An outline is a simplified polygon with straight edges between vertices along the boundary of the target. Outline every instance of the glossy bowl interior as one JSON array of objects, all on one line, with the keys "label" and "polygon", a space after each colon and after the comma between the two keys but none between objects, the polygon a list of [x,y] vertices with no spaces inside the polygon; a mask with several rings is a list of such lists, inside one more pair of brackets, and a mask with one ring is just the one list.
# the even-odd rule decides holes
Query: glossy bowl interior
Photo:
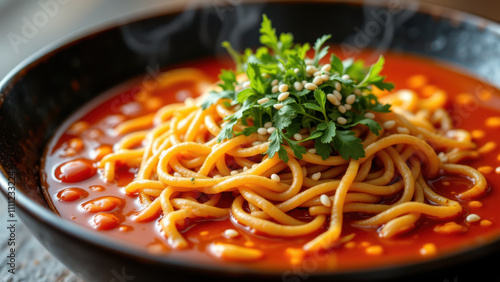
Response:
[{"label": "glossy bowl interior", "polygon": [[40,159],[47,143],[57,128],[69,115],[83,104],[108,89],[131,78],[180,62],[208,56],[221,56],[226,53],[219,45],[224,40],[230,40],[236,48],[258,45],[258,29],[262,13],[269,15],[278,31],[292,31],[297,42],[312,42],[321,35],[331,32],[333,42],[341,45],[345,56],[354,55],[363,48],[375,48],[380,52],[391,50],[414,53],[451,62],[488,81],[500,81],[500,25],[468,14],[432,6],[422,6],[414,1],[391,1],[368,5],[324,1],[303,3],[298,1],[284,2],[248,2],[220,1],[221,3],[200,5],[181,11],[164,11],[158,15],[107,28],[41,53],[25,62],[9,74],[0,84],[0,181],[4,196],[9,192],[9,176],[15,177],[16,212],[38,240],[64,264],[78,275],[90,281],[131,281],[190,280],[210,277],[220,280],[331,280],[358,280],[397,279],[443,281],[473,275],[466,269],[471,267],[485,275],[495,273],[492,263],[500,258],[500,238],[473,249],[462,250],[450,255],[423,262],[353,272],[315,273],[304,268],[287,272],[262,272],[241,268],[211,268],[177,260],[172,256],[160,257],[152,256],[142,250],[63,220],[49,208],[41,190],[39,171]]}]

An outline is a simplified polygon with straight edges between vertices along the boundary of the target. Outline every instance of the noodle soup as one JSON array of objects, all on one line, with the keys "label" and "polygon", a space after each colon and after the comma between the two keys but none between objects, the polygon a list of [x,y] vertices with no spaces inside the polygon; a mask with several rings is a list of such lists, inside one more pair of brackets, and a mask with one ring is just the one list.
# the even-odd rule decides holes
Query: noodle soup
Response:
[{"label": "noodle soup", "polygon": [[[391,99],[393,106],[408,109],[418,107],[418,103],[441,103],[453,125],[470,133],[471,140],[478,146],[463,156],[436,152],[438,159],[457,158],[459,164],[470,166],[483,174],[487,183],[485,191],[470,198],[458,196],[474,187],[473,176],[441,169],[437,175],[418,185],[426,185],[436,194],[456,202],[461,208],[456,216],[437,217],[422,215],[415,219],[410,230],[389,236],[380,232],[388,223],[371,226],[360,226],[357,222],[371,218],[374,212],[356,211],[356,203],[392,205],[402,198],[405,190],[396,187],[401,180],[394,165],[384,164],[383,158],[374,157],[368,173],[372,179],[379,177],[390,167],[396,172],[385,186],[396,191],[387,195],[380,195],[353,191],[345,201],[342,228],[339,240],[328,249],[311,252],[304,251],[304,246],[328,230],[330,219],[319,222],[321,226],[309,232],[294,236],[283,234],[271,235],[242,223],[234,214],[235,209],[217,218],[189,216],[174,225],[187,245],[177,249],[159,222],[164,216],[160,207],[140,221],[138,218],[146,205],[137,191],[127,193],[126,188],[138,175],[146,144],[145,136],[153,128],[152,121],[157,118],[163,106],[183,102],[194,105],[193,98],[201,94],[202,89],[216,82],[219,70],[231,66],[229,62],[211,59],[185,64],[169,70],[157,79],[156,88],[145,90],[137,80],[90,104],[75,114],[62,126],[48,146],[44,160],[42,174],[46,175],[45,192],[53,207],[63,218],[115,238],[143,248],[161,256],[172,256],[205,264],[232,263],[260,269],[284,269],[309,264],[313,259],[318,271],[372,267],[427,259],[472,246],[478,242],[498,235],[500,231],[495,218],[500,212],[498,202],[500,197],[495,188],[499,182],[499,151],[496,145],[495,133],[500,115],[498,90],[453,69],[448,65],[413,56],[388,52],[383,73],[396,87],[392,94],[378,93],[381,101]],[[334,194],[326,192],[315,196],[285,215],[309,225],[320,215],[328,215],[334,202]],[[306,168],[303,191],[329,179],[340,181],[347,168],[335,176],[329,167],[300,164]],[[244,193],[250,198],[253,190],[231,189],[221,193],[214,207],[229,211],[237,198],[242,212],[251,215],[253,208],[240,195]],[[172,210],[179,210],[189,201],[203,204],[216,201],[211,194],[197,190],[177,192],[171,196],[172,202]],[[114,175],[112,179],[106,176],[102,160],[121,149],[132,154],[125,160],[117,159],[113,167]],[[225,156],[226,165],[235,175],[251,168],[251,164],[231,156]],[[244,249],[243,256],[220,255],[222,244]],[[293,168],[287,168],[279,162],[273,166],[281,166],[280,183],[287,183]],[[148,191],[151,205],[166,188],[157,189],[152,182]],[[255,140],[243,147],[247,148],[261,145],[266,141]],[[214,137],[205,132],[202,140],[193,140],[207,143]],[[422,172],[430,166],[419,157]],[[432,206],[443,205],[426,198],[425,202]],[[264,161],[254,156],[247,159],[253,163]],[[404,155],[404,149],[395,144],[394,149]],[[438,119],[439,111],[434,111],[434,118],[444,124],[443,119]],[[450,128],[448,134],[463,134]],[[415,170],[415,165],[408,160],[409,168]],[[386,131],[393,123],[385,121]],[[171,170],[172,176],[183,173]],[[211,175],[210,179],[224,177]],[[277,219],[270,219],[272,223],[277,224]],[[261,173],[273,181],[272,176]],[[411,198],[423,197],[416,194]]]}]

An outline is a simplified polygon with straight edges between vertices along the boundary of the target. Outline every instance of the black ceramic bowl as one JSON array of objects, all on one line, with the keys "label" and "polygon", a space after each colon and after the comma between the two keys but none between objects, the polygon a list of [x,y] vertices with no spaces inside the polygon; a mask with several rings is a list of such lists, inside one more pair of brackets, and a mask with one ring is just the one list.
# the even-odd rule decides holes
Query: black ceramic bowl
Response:
[{"label": "black ceramic bowl", "polygon": [[[150,68],[163,67],[186,60],[223,54],[220,42],[229,39],[236,48],[258,45],[258,26],[263,12],[272,19],[277,31],[293,31],[297,42],[309,42],[326,33],[333,34],[332,41],[346,47],[345,52],[352,52],[367,47],[405,51],[452,62],[489,81],[500,81],[500,25],[496,23],[464,13],[432,6],[423,6],[414,1],[399,0],[368,5],[323,1],[303,3],[294,1],[282,2],[268,2],[214,1],[182,11],[166,11],[158,15],[101,30],[47,51],[23,63],[2,80],[0,87],[0,181],[4,195],[14,191],[16,204],[15,211],[37,239],[55,256],[71,270],[88,281],[184,281],[197,279],[280,280],[290,281],[313,280],[386,280],[393,279],[439,281],[466,281],[470,278],[490,277],[499,282],[498,270],[494,267],[500,259],[500,237],[479,247],[463,250],[428,261],[353,272],[315,273],[302,269],[273,273],[225,267],[213,268],[177,260],[173,256],[157,257],[62,219],[49,208],[41,190],[39,173],[40,159],[47,142],[59,125],[74,111],[83,104],[113,86],[144,73]],[[15,178],[15,188],[8,182]]]}]

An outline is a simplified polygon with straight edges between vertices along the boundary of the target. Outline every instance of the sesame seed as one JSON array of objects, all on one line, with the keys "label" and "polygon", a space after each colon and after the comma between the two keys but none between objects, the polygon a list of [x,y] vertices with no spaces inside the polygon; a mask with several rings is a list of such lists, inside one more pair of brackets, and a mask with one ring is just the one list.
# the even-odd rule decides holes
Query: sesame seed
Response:
[{"label": "sesame seed", "polygon": [[313,64],[313,60],[309,58],[305,58],[305,60],[304,60],[307,66],[308,65],[312,65]]},{"label": "sesame seed", "polygon": [[301,91],[303,88],[303,84],[301,82],[297,81],[294,83],[294,87],[296,91]]},{"label": "sesame seed", "polygon": [[241,86],[243,87],[241,88],[246,88],[250,86],[250,81],[246,81],[242,82]]},{"label": "sesame seed", "polygon": [[239,234],[236,230],[232,229],[226,229],[224,232],[224,237],[231,238],[237,237]]},{"label": "sesame seed", "polygon": [[290,93],[288,92],[284,92],[282,93],[278,96],[278,100],[281,101],[283,101],[288,98],[288,97]]},{"label": "sesame seed", "polygon": [[278,79],[274,79],[271,84],[271,86],[275,86],[278,85],[279,82]]},{"label": "sesame seed", "polygon": [[356,99],[356,95],[352,94],[348,96],[347,95],[346,102],[346,103],[351,104],[353,104],[354,103]]},{"label": "sesame seed", "polygon": [[316,153],[316,149],[314,148],[308,149],[308,152],[311,153],[315,154]]},{"label": "sesame seed", "polygon": [[336,103],[337,101],[338,103],[337,97],[336,99],[335,95],[331,94],[327,94],[326,96],[329,102],[335,105]]},{"label": "sesame seed", "polygon": [[330,76],[326,74],[323,74],[320,76],[323,81],[328,81],[330,78]]},{"label": "sesame seed", "polygon": [[260,141],[255,141],[251,143],[253,144],[251,145],[256,146],[260,145],[263,143]]},{"label": "sesame seed", "polygon": [[300,71],[300,69],[299,68],[295,68],[294,71],[297,75]]},{"label": "sesame seed", "polygon": [[313,73],[314,78],[315,77],[320,76],[323,74],[323,71],[317,71]]},{"label": "sesame seed", "polygon": [[234,87],[235,91],[239,91],[243,89],[242,88],[240,85],[237,85]]},{"label": "sesame seed", "polygon": [[262,98],[257,101],[259,104],[262,104],[269,101],[269,98]]},{"label": "sesame seed", "polygon": [[271,127],[267,129],[267,133],[270,134],[271,134],[277,129],[275,127]]},{"label": "sesame seed", "polygon": [[303,86],[308,90],[315,90],[317,87],[317,85],[312,83],[307,83]]},{"label": "sesame seed", "polygon": [[178,177],[182,177],[182,175],[180,173],[176,172],[174,172],[173,176]]},{"label": "sesame seed", "polygon": [[223,177],[222,176],[218,174],[213,176],[214,179],[219,178]]},{"label": "sesame seed", "polygon": [[347,123],[347,120],[343,117],[338,117],[337,119],[337,123],[338,123],[342,125],[343,125]]},{"label": "sesame seed", "polygon": [[259,128],[258,127],[257,133],[258,131],[258,134],[262,135],[266,135],[267,133],[267,129],[263,127]]},{"label": "sesame seed", "polygon": [[341,83],[337,81],[335,81],[335,88],[337,91],[341,91],[342,87]]},{"label": "sesame seed", "polygon": [[353,92],[354,94],[359,96],[360,94],[361,96],[362,92],[361,90],[356,88]]},{"label": "sesame seed", "polygon": [[323,83],[323,79],[319,76],[318,76],[313,79],[313,83],[317,85],[321,85]]},{"label": "sesame seed", "polygon": [[366,112],[364,116],[365,118],[374,119],[375,118],[375,114],[371,113],[372,112],[368,112],[367,113]]},{"label": "sesame seed", "polygon": [[272,180],[276,182],[280,182],[280,177],[276,174],[272,174],[271,177]]},{"label": "sesame seed", "polygon": [[410,132],[408,128],[404,127],[398,127],[397,129],[398,133],[405,134],[409,134]]},{"label": "sesame seed", "polygon": [[279,86],[279,90],[280,92],[284,92],[288,91],[288,87],[289,88],[287,84],[282,84]]},{"label": "sesame seed", "polygon": [[295,140],[300,141],[303,139],[301,134],[299,133],[295,133],[293,136]]},{"label": "sesame seed", "polygon": [[343,114],[347,111],[345,107],[342,105],[338,106],[339,113],[340,112]]},{"label": "sesame seed", "polygon": [[480,220],[481,220],[480,216],[479,216],[476,214],[470,214],[466,217],[466,221],[472,223],[472,222],[476,222]]},{"label": "sesame seed", "polygon": [[330,64],[326,64],[322,66],[321,70],[324,71],[330,71],[331,69],[331,65]]},{"label": "sesame seed", "polygon": [[327,195],[323,194],[320,196],[320,200],[321,204],[327,207],[330,207],[331,205],[331,201]]},{"label": "sesame seed", "polygon": [[239,173],[237,170],[233,170],[229,173],[232,175],[235,175]]},{"label": "sesame seed", "polygon": [[344,106],[346,109],[347,110],[351,110],[352,109],[352,105],[350,104],[344,104]]},{"label": "sesame seed", "polygon": [[396,121],[392,120],[388,120],[390,121],[387,121],[383,123],[383,127],[386,129],[390,129],[394,127],[396,125]]},{"label": "sesame seed", "polygon": [[308,74],[312,74],[317,71],[317,68],[311,65],[309,65],[306,67],[306,71]]},{"label": "sesame seed", "polygon": [[334,90],[333,93],[340,102],[342,100],[342,96],[340,92],[336,90]]},{"label": "sesame seed", "polygon": [[495,168],[495,172],[496,174],[500,174],[500,166]]},{"label": "sesame seed", "polygon": [[272,87],[272,93],[276,93],[280,90],[279,89],[278,85],[276,85]]},{"label": "sesame seed", "polygon": [[346,74],[345,73],[342,77],[342,79],[346,80],[350,79],[350,76]]},{"label": "sesame seed", "polygon": [[273,124],[270,120],[268,123],[267,121],[264,125],[265,128],[269,128],[273,126]]},{"label": "sesame seed", "polygon": [[273,107],[278,110],[280,110],[284,105],[280,103],[278,104],[274,104]]},{"label": "sesame seed", "polygon": [[249,168],[246,166],[244,166],[243,169],[243,171],[247,171]]},{"label": "sesame seed", "polygon": [[321,172],[317,172],[313,174],[312,173],[311,179],[315,181],[319,180],[321,177]]}]

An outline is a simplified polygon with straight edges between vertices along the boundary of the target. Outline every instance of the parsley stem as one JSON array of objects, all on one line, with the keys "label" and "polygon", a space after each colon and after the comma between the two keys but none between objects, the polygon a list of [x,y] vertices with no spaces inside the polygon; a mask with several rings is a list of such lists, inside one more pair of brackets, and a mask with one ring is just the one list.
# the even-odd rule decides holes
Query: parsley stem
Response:
[{"label": "parsley stem", "polygon": [[[303,115],[318,121],[320,122],[324,122],[324,121],[318,118],[313,116],[306,113],[303,113]],[[326,116],[325,116],[327,123],[328,121],[328,120]]]}]

